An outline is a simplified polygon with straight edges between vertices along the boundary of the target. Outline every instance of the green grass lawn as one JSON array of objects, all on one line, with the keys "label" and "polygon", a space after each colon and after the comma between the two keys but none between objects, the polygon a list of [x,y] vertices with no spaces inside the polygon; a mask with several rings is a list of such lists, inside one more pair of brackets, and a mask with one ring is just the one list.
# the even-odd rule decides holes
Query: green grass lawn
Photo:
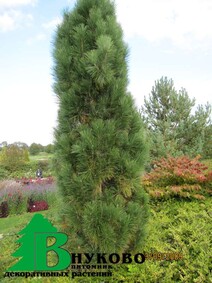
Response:
[{"label": "green grass lawn", "polygon": [[49,160],[53,155],[54,154],[49,154],[45,152],[41,152],[37,155],[30,155],[30,161],[34,161],[45,160]]},{"label": "green grass lawn", "polygon": [[[120,265],[113,272],[113,280],[103,282],[143,283],[171,283],[169,282],[201,283],[212,282],[212,279],[209,271],[212,267],[210,253],[212,236],[211,235],[211,230],[212,203],[210,198],[203,201],[170,200],[161,202],[151,202],[151,215],[148,228],[148,234],[144,248],[141,252],[145,252],[149,253],[154,252],[179,252],[183,254],[183,260],[161,261],[147,260],[142,264]],[[17,234],[29,221],[33,217],[29,212],[22,215],[10,216],[8,218],[0,219],[0,233],[3,237],[0,241],[0,249],[1,253],[0,264],[0,271],[1,275],[10,266],[14,263],[15,259],[10,255],[16,250],[18,246],[15,242],[17,239]],[[22,279],[2,278],[0,282],[70,282],[70,279],[60,278]],[[41,213],[54,223],[53,224],[58,228],[57,213],[56,209],[51,209]],[[76,282],[101,282],[103,281],[99,279],[80,278],[73,281]]]}]

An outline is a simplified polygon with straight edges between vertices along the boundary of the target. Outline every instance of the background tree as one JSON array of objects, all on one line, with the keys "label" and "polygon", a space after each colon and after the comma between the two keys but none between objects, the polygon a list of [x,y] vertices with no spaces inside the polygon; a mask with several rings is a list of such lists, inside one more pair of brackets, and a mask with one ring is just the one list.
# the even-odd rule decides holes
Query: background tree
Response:
[{"label": "background tree", "polygon": [[1,152],[2,148],[8,146],[8,145],[7,141],[4,141],[0,143],[0,150]]},{"label": "background tree", "polygon": [[17,141],[19,142],[14,142],[13,145],[15,145],[20,148],[27,149],[29,148],[27,144],[23,142]]},{"label": "background tree", "polygon": [[177,92],[175,88],[173,80],[163,76],[160,80],[156,81],[148,98],[145,97],[144,102],[144,106],[140,109],[149,131],[149,135],[152,143],[151,148],[151,154],[152,158],[156,158],[169,155],[176,156],[182,155],[184,154],[192,157],[203,153],[203,147],[205,140],[205,132],[208,125],[211,111],[211,106],[208,104],[204,106],[200,105],[194,113],[195,100],[189,98],[187,91],[183,88]]},{"label": "background tree", "polygon": [[127,48],[123,41],[122,31],[116,20],[114,5],[108,0],[78,0],[72,12],[65,12],[62,24],[58,28],[56,36],[54,53],[55,65],[55,90],[59,100],[58,126],[55,132],[55,165],[58,185],[63,199],[63,219],[68,227],[72,251],[77,249],[95,252],[109,252],[132,251],[139,248],[144,238],[147,214],[147,203],[146,196],[140,184],[140,176],[146,159],[147,145],[144,128],[140,116],[135,107],[133,99],[127,91]]},{"label": "background tree", "polygon": [[44,145],[44,150],[45,152],[50,154],[54,152],[54,145],[53,144],[49,144],[45,146]]},{"label": "background tree", "polygon": [[203,147],[203,154],[202,154],[204,159],[212,159],[212,127],[211,120],[209,124],[206,128],[205,131],[205,137]]},{"label": "background tree", "polygon": [[13,172],[19,169],[19,167],[20,167],[25,164],[29,161],[29,157],[28,150],[25,148],[20,147],[15,144],[12,144],[6,147],[3,147],[2,151],[0,153],[0,163],[2,167],[11,172]]},{"label": "background tree", "polygon": [[29,151],[31,155],[36,155],[43,151],[44,149],[44,148],[41,144],[33,143],[32,143],[29,148]]}]

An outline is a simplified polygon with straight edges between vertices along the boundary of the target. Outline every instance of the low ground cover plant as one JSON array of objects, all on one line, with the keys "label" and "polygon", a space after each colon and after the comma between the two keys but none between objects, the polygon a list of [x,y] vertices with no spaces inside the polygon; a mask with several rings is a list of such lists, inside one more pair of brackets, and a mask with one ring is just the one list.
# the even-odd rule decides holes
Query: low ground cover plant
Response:
[{"label": "low ground cover plant", "polygon": [[150,196],[159,198],[164,197],[174,196],[190,198],[192,197],[198,199],[204,199],[206,195],[210,195],[212,191],[212,173],[204,163],[200,162],[200,156],[195,157],[197,158],[191,159],[187,156],[175,157],[171,157],[166,158],[162,158],[159,160],[154,162],[154,168],[151,172],[144,175],[142,179],[144,187]]},{"label": "low ground cover plant", "polygon": [[145,282],[152,283],[174,283],[181,282],[188,283],[199,282],[197,283],[211,282],[211,276],[210,271],[212,267],[210,255],[211,243],[210,231],[212,211],[211,210],[211,201],[209,197],[204,200],[186,199],[175,199],[171,198],[162,202],[157,200],[151,202],[151,215],[149,224],[148,239],[143,250],[147,253],[157,254],[158,253],[171,253],[175,254],[180,253],[183,257],[178,260],[163,260],[147,259],[142,265],[123,265],[117,268],[117,272],[114,272],[114,283],[119,282],[130,283],[134,282],[141,283]]}]

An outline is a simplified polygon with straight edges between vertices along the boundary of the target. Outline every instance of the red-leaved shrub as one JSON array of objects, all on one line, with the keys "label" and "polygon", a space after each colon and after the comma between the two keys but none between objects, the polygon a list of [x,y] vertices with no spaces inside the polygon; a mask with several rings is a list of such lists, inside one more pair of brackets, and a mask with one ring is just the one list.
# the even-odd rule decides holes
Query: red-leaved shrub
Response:
[{"label": "red-leaved shrub", "polygon": [[184,197],[193,197],[198,199],[202,199],[205,197],[200,194],[211,193],[210,189],[212,181],[212,171],[208,171],[208,167],[199,161],[200,156],[195,157],[197,158],[191,159],[186,156],[174,157],[163,158],[154,162],[154,169],[149,173],[145,174],[142,180],[144,186],[151,196],[159,198],[164,196],[171,195],[178,195]]},{"label": "red-leaved shrub", "polygon": [[38,201],[34,201],[31,199],[29,199],[28,204],[28,206],[27,211],[30,212],[35,212],[44,210],[48,210],[49,207],[47,202],[43,200]]}]

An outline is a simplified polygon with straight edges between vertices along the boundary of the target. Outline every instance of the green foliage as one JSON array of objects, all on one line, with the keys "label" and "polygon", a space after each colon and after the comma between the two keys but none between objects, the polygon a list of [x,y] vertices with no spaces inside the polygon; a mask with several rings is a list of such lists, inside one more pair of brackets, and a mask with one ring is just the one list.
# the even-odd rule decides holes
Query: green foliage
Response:
[{"label": "green foliage", "polygon": [[27,204],[28,196],[23,194],[19,191],[18,193],[18,191],[12,194],[9,194],[7,197],[7,201],[9,208],[9,214],[12,215],[18,215],[22,214],[27,211]]},{"label": "green foliage", "polygon": [[9,174],[8,170],[7,170],[4,168],[0,166],[0,180],[2,180],[8,178]]},{"label": "green foliage", "polygon": [[203,149],[202,157],[205,159],[212,159],[212,137],[211,139],[212,135],[212,125],[210,121],[210,124],[206,127],[205,132],[205,138],[204,142]]},{"label": "green foliage", "polygon": [[45,146],[41,145],[42,144],[32,143],[29,148],[30,155],[35,156],[33,155],[37,155],[43,152],[48,153],[49,153],[49,154],[54,152],[54,148],[53,144],[49,144]]},{"label": "green foliage", "polygon": [[2,150],[3,147],[7,147],[8,145],[7,141],[4,141],[0,143],[0,147]]},{"label": "green foliage", "polygon": [[39,167],[43,172],[43,177],[45,177],[52,176],[53,172],[54,171],[52,167],[53,167],[51,158],[47,158],[47,159],[30,160],[29,162],[22,164],[18,165],[20,166],[16,168],[12,171],[9,171],[5,169],[5,168],[1,163],[0,166],[0,180],[3,179],[13,179],[25,177],[26,178],[34,178],[36,175],[36,171]]},{"label": "green foliage", "polygon": [[58,126],[55,132],[55,168],[58,184],[63,200],[63,218],[67,225],[71,237],[72,251],[78,249],[95,252],[100,251],[123,251],[137,249],[143,240],[147,215],[147,201],[146,196],[140,185],[139,179],[146,160],[147,140],[142,122],[133,101],[132,97],[127,91],[127,48],[123,42],[121,29],[116,20],[114,5],[108,0],[78,0],[72,12],[65,12],[62,24],[59,26],[55,41],[54,57],[55,61],[55,91],[59,100]]},{"label": "green foliage", "polygon": [[14,144],[11,145],[6,147],[4,147],[0,153],[0,166],[11,172],[18,170],[19,168],[20,167],[29,162],[29,156],[28,151],[26,148],[20,147]]},{"label": "green foliage", "polygon": [[160,80],[156,81],[148,98],[145,97],[144,105],[141,109],[141,113],[145,120],[147,127],[149,130],[149,135],[152,143],[151,148],[151,156],[153,159],[163,157],[170,155],[174,156],[187,155],[194,157],[198,154],[204,154],[205,156],[211,152],[211,140],[209,144],[211,125],[210,117],[211,111],[211,104],[206,104],[205,106],[199,105],[194,114],[192,114],[195,104],[195,100],[189,98],[187,91],[183,88],[177,92],[175,89],[173,80],[163,76]]},{"label": "green foliage", "polygon": [[162,197],[170,195],[175,195],[183,197],[194,197],[198,199],[204,199],[204,194],[211,193],[212,175],[212,171],[208,171],[208,167],[206,165],[199,161],[200,157],[198,155],[195,159],[191,159],[186,156],[179,157],[174,157],[162,158],[157,161],[155,161],[154,166],[155,167],[151,172],[144,175],[143,179],[143,183],[146,189],[152,197]]},{"label": "green foliage", "polygon": [[207,166],[209,171],[212,171],[212,159],[205,159],[207,160],[202,160],[203,163]]},{"label": "green foliage", "polygon": [[54,145],[53,144],[49,144],[46,146],[44,146],[44,151],[49,154],[53,153],[54,151]]},{"label": "green foliage", "polygon": [[155,253],[159,252],[168,253],[180,253],[184,256],[182,260],[155,260],[151,259],[140,265],[136,265],[120,266],[114,276],[112,282],[118,282],[122,280],[127,283],[136,282],[145,282],[152,283],[159,282],[163,283],[176,282],[210,282],[211,277],[210,272],[211,267],[210,254],[211,242],[210,238],[211,206],[211,200],[208,199],[200,204],[198,201],[186,202],[172,200],[161,203],[156,203],[152,206],[148,240],[144,248],[146,253]]},{"label": "green foliage", "polygon": [[41,152],[43,151],[43,146],[40,144],[32,143],[29,148],[29,151],[31,155],[36,155]]},{"label": "green foliage", "polygon": [[49,167],[49,160],[45,159],[47,160],[41,160],[37,161],[38,168],[39,168],[44,171],[47,171]]},{"label": "green foliage", "polygon": [[[173,199],[168,201],[151,203],[151,215],[148,228],[148,237],[143,248],[139,252],[154,253],[158,252],[171,253],[182,253],[184,259],[180,260],[172,260],[162,261],[150,259],[141,264],[130,264],[118,265],[113,271],[113,276],[108,281],[114,283],[122,282],[126,283],[143,282],[153,283],[158,282],[165,283],[174,282],[178,283],[197,282],[210,282],[211,278],[210,271],[212,267],[210,259],[211,243],[211,200],[208,198],[202,202],[196,201],[177,201]],[[23,278],[17,279],[3,278],[3,272],[15,263],[15,259],[11,255],[18,247],[16,242],[17,238],[17,233],[30,221],[32,214],[26,213],[21,216],[16,216],[0,219],[1,233],[3,233],[3,237],[0,241],[1,256],[0,261],[0,278],[1,282],[10,282],[10,280],[17,282],[23,282]],[[46,217],[59,229],[56,210],[52,209],[51,210],[40,212]],[[103,280],[107,282],[106,278],[83,278],[75,278],[72,282],[79,282],[86,283],[99,282]],[[51,277],[50,281],[54,283],[57,282],[70,282],[70,279],[62,277],[58,278]],[[48,283],[50,278],[41,278],[43,279],[34,278],[33,281],[38,282]],[[31,282],[32,279],[27,279]]]},{"label": "green foliage", "polygon": [[0,181],[0,204],[5,201],[6,201],[9,207],[9,215],[18,214],[22,214],[27,211],[28,205],[28,200],[30,199],[33,201],[46,201],[50,207],[55,207],[57,203],[57,192],[55,189],[55,184],[54,179],[50,177],[51,178],[37,179],[32,180],[30,179],[22,179],[18,181],[8,180]]}]

